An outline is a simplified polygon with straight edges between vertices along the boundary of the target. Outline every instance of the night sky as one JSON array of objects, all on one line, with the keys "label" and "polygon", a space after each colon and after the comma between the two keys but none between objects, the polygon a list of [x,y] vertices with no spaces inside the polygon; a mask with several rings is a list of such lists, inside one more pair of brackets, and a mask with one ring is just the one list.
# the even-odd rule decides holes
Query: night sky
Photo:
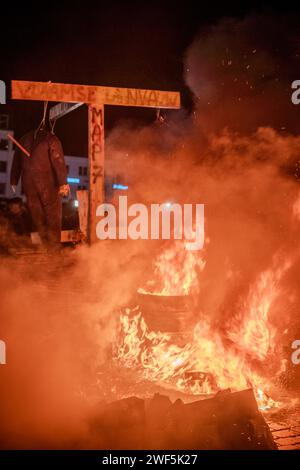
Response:
[{"label": "night sky", "polygon": [[[0,78],[5,80],[7,84],[13,79],[101,85],[176,90],[181,91],[183,104],[190,113],[193,107],[193,96],[184,79],[184,58],[186,50],[196,36],[225,17],[241,19],[250,14],[267,14],[275,19],[280,15],[288,16],[296,34],[300,27],[299,12],[292,6],[272,6],[271,2],[240,2],[236,4],[229,2],[197,2],[197,9],[194,2],[100,2],[75,2],[60,4],[42,1],[36,4],[8,2],[1,6],[1,67]],[[82,155],[86,153],[86,108],[82,107],[57,122],[56,133],[62,138],[66,154]],[[40,123],[43,104],[34,102],[13,102],[9,101],[13,115],[15,132],[19,136]],[[106,132],[123,119],[128,118],[138,125],[153,121],[156,111],[137,108],[107,107],[106,118]],[[295,80],[300,78],[294,68],[291,73]],[[279,53],[284,56],[284,50]]]}]

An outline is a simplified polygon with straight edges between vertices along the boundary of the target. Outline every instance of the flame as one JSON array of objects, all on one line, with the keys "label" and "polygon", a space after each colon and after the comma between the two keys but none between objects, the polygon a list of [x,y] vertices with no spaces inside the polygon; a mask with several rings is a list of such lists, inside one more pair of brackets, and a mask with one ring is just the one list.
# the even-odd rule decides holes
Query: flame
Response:
[{"label": "flame", "polygon": [[270,354],[274,353],[276,330],[269,320],[269,314],[271,306],[279,295],[279,282],[286,269],[291,265],[287,261],[282,268],[274,271],[270,270],[262,273],[256,285],[251,289],[247,299],[243,306],[239,314],[228,327],[228,336],[235,344],[239,349],[257,359],[262,361]]},{"label": "flame", "polygon": [[178,240],[170,247],[164,250],[155,260],[153,264],[154,279],[147,281],[146,286],[137,290],[142,293],[157,295],[188,295],[197,292],[198,288],[198,272],[203,271],[206,263],[203,258],[203,252],[195,252],[184,249],[184,241]]},{"label": "flame", "polygon": [[[126,367],[135,367],[145,379],[172,386],[181,391],[193,394],[212,394],[225,389],[236,391],[252,387],[260,409],[265,411],[280,405],[268,396],[271,382],[267,372],[274,358],[276,331],[270,320],[270,309],[280,293],[279,282],[288,265],[286,262],[281,269],[271,269],[262,273],[255,284],[250,290],[245,302],[241,303],[240,312],[232,320],[225,325],[225,331],[220,332],[206,320],[202,320],[197,323],[192,334],[192,338],[184,346],[180,346],[173,341],[172,334],[150,331],[139,308],[125,310],[120,317],[120,338],[115,357]],[[165,289],[160,292],[172,292],[173,284],[166,269],[162,269],[162,259],[173,269],[176,255],[171,256],[169,252],[158,261],[159,274],[166,276]],[[192,286],[194,277],[182,269],[176,278],[177,284],[182,278],[187,281],[187,285]],[[281,360],[275,371],[275,376],[281,373],[285,364]],[[187,265],[192,260],[187,256]]]}]

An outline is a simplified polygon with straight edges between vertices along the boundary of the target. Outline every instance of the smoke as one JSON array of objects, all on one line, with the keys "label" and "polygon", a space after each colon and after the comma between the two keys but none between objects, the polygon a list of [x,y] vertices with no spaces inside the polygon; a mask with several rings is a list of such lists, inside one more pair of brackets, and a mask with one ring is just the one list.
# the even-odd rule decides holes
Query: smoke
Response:
[{"label": "smoke", "polygon": [[185,60],[185,73],[186,81],[193,93],[196,101],[196,112],[204,132],[218,130],[226,126],[241,132],[253,132],[260,126],[271,126],[277,129],[295,133],[299,133],[299,108],[291,104],[291,82],[296,79],[296,72],[299,68],[299,31],[294,18],[281,16],[282,17],[250,15],[241,20],[227,18],[202,31],[187,50]]},{"label": "smoke", "polygon": [[[180,111],[169,114],[165,123],[138,128],[123,123],[112,131],[106,143],[107,175],[120,175],[122,182],[129,185],[129,202],[160,202],[205,203],[205,269],[199,273],[199,286],[197,320],[205,316],[219,331],[235,314],[243,314],[241,306],[251,287],[263,271],[291,263],[280,281],[280,293],[272,310],[272,320],[280,333],[287,328],[294,340],[297,326],[292,317],[300,305],[297,282],[300,264],[298,247],[300,190],[295,173],[300,151],[300,138],[274,129],[293,123],[288,86],[289,72],[285,72],[282,81],[278,71],[283,69],[288,60],[279,53],[280,61],[276,60],[275,25],[269,19],[251,17],[242,21],[226,20],[200,35],[186,53],[186,79],[195,96],[195,106],[191,117]],[[99,401],[113,397],[114,385],[109,367],[119,307],[130,303],[138,287],[150,276],[153,259],[169,242],[144,241],[106,241],[92,248],[81,247],[68,256],[48,261],[4,261],[0,270],[1,295],[0,300],[1,323],[0,336],[7,344],[7,365],[0,367],[1,415],[0,448],[59,448],[89,446],[89,424]],[[293,55],[293,40],[277,30],[278,42],[285,38],[280,51],[289,46],[289,54]]]},{"label": "smoke", "polygon": [[4,260],[0,270],[1,297],[0,301],[1,323],[0,331],[1,339],[5,341],[7,350],[7,364],[0,368],[1,415],[0,448],[76,448],[82,446],[88,435],[88,421],[92,410],[102,399],[111,399],[113,384],[102,374],[111,359],[111,345],[115,335],[118,306],[128,303],[135,291],[143,266],[141,254],[144,249],[138,244],[125,243],[91,248],[83,248],[74,253],[56,258],[41,256],[30,256],[17,260]]}]

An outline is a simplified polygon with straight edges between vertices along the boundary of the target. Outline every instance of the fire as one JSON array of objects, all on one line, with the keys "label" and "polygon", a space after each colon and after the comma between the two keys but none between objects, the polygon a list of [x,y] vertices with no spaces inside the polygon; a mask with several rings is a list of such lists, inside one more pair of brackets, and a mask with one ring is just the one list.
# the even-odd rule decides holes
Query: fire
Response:
[{"label": "fire", "polygon": [[[133,310],[127,309],[120,315],[120,339],[115,357],[126,367],[134,367],[145,379],[163,384],[194,395],[211,394],[227,389],[234,391],[253,388],[261,410],[268,410],[279,405],[268,396],[271,382],[267,372],[276,364],[274,375],[278,375],[284,370],[284,362],[274,360],[277,329],[271,324],[270,310],[280,292],[279,281],[288,266],[287,262],[282,268],[268,270],[262,273],[251,288],[245,301],[241,303],[239,313],[225,325],[225,330],[219,331],[206,319],[202,319],[196,323],[190,339],[183,345],[176,344],[171,333],[154,332],[149,329],[138,306]],[[191,260],[189,253],[185,253],[186,261],[177,271],[181,271],[173,279],[171,274],[175,268],[178,254],[167,251],[156,261],[157,273],[160,281],[165,280],[163,289],[158,293],[163,294],[174,292],[173,288],[184,280],[182,289],[187,294],[195,284],[195,276],[188,271],[188,266],[199,265],[199,261]],[[204,268],[205,264],[201,259],[200,267]]]},{"label": "fire", "polygon": [[276,330],[269,320],[270,309],[279,294],[279,282],[282,276],[290,264],[286,262],[282,269],[270,270],[262,273],[256,285],[251,289],[247,299],[243,306],[240,313],[229,326],[228,331],[228,336],[235,344],[238,348],[248,354],[255,359],[262,360],[266,359],[268,355],[274,353]]},{"label": "fire", "polygon": [[147,282],[145,287],[139,289],[139,293],[150,293],[154,295],[188,295],[197,292],[198,286],[198,273],[204,270],[206,262],[204,261],[203,256],[200,252],[195,252],[184,249],[183,241],[178,240],[170,247],[166,249],[155,259],[153,269],[155,278]]},{"label": "fire", "polygon": [[142,373],[143,378],[173,387],[183,392],[197,395],[210,394],[229,388],[234,391],[241,390],[252,387],[255,392],[260,408],[266,410],[276,406],[275,401],[268,397],[263,391],[269,388],[267,381],[254,372],[251,368],[244,354],[238,353],[234,347],[226,348],[223,343],[221,336],[217,333],[213,334],[208,324],[200,322],[196,325],[192,340],[182,347],[171,342],[171,334],[149,331],[141,312],[127,309],[125,313],[120,316],[121,334],[122,340],[118,347],[117,358],[124,366],[130,368],[134,367]]}]

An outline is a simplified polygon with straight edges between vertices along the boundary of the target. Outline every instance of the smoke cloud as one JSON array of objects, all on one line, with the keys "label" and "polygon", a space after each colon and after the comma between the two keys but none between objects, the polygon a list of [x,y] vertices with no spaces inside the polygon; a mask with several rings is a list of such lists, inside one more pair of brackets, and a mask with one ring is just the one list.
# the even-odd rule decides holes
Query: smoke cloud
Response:
[{"label": "smoke cloud", "polygon": [[[206,317],[219,332],[235,316],[243,317],[243,300],[247,298],[249,290],[263,271],[289,264],[280,280],[279,293],[271,309],[272,321],[278,332],[279,354],[300,329],[294,317],[300,306],[297,281],[299,273],[300,188],[296,173],[300,150],[300,137],[289,132],[289,122],[293,122],[288,85],[290,72],[285,72],[282,81],[278,69],[283,70],[287,60],[282,52],[286,48],[293,55],[293,39],[280,33],[269,19],[249,17],[242,21],[228,19],[199,35],[186,53],[186,80],[195,96],[194,110],[190,116],[180,111],[169,114],[165,123],[138,128],[124,122],[111,132],[106,144],[108,175],[120,175],[123,182],[129,185],[129,202],[149,203],[154,202],[205,203],[205,245],[203,253],[207,266],[198,274],[197,314],[193,321]],[[130,303],[138,287],[152,274],[152,260],[172,242],[150,241],[106,241],[92,248],[80,247],[69,256],[48,262],[25,260],[3,260],[0,272],[0,337],[7,343],[7,365],[0,367],[0,409],[1,419],[0,448],[78,448],[91,446],[89,424],[100,400],[109,400],[115,397],[113,375],[108,366],[117,325],[119,307]],[[277,60],[273,53],[278,47],[273,41],[276,35],[281,45]],[[278,130],[283,126],[287,129],[284,134]]]}]

